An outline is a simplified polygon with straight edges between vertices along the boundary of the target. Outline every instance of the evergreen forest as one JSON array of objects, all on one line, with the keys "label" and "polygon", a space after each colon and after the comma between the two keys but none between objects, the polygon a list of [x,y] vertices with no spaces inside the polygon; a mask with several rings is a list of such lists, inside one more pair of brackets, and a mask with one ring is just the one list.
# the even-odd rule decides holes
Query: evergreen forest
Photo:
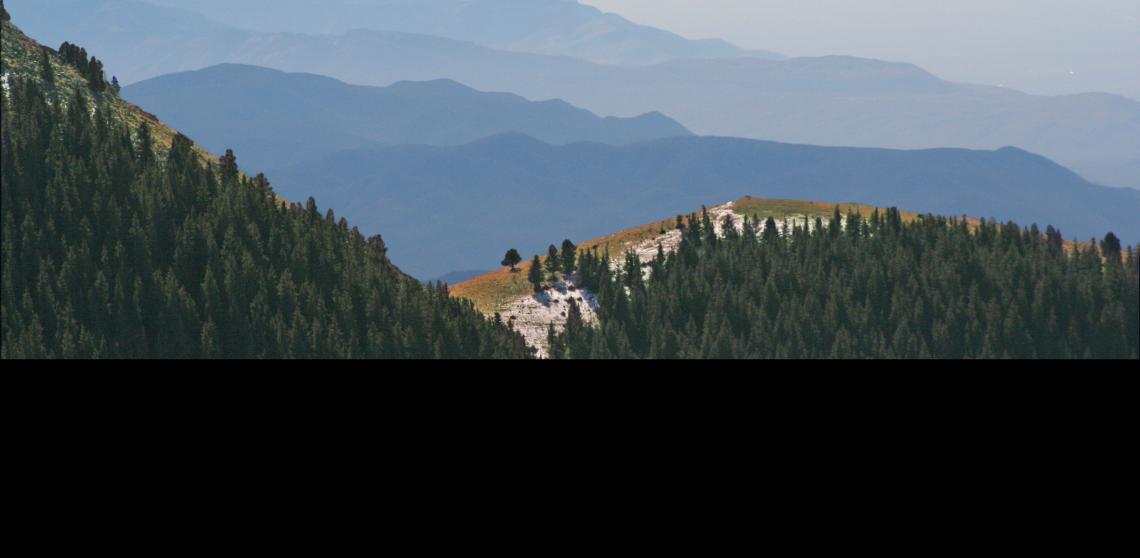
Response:
[{"label": "evergreen forest", "polygon": [[1066,243],[1056,229],[1022,228],[1015,224],[976,223],[930,216],[906,223],[894,209],[866,217],[850,214],[811,224],[745,220],[741,231],[727,226],[728,235],[719,239],[707,214],[691,215],[683,225],[684,239],[676,252],[644,264],[630,254],[618,266],[605,254],[587,250],[578,257],[583,286],[597,293],[599,307],[596,327],[583,323],[579,309],[572,307],[565,333],[551,336],[553,356],[563,358],[1139,358],[1138,308],[1140,277],[1137,249],[1124,249],[1111,232],[1100,242]]}]

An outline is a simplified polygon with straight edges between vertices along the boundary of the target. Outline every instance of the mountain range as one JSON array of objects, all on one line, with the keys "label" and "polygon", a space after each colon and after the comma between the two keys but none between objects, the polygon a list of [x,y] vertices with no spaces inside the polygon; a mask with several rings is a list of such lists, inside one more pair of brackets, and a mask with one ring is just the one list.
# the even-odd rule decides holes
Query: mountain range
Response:
[{"label": "mountain range", "polygon": [[1014,148],[986,151],[943,149],[914,151],[806,146],[740,139],[707,137],[670,138],[618,147],[588,142],[555,147],[521,134],[506,134],[455,147],[405,145],[344,152],[270,171],[276,190],[290,200],[314,196],[321,205],[332,205],[367,232],[381,230],[390,242],[392,259],[413,276],[430,279],[458,269],[486,269],[495,265],[506,248],[515,247],[525,254],[544,252],[547,244],[566,238],[587,239],[670,215],[748,195],[771,198],[848,200],[884,206],[893,204],[935,214],[986,217],[1058,226],[1067,237],[1085,240],[1111,230],[1129,243],[1140,241],[1140,191],[1096,186],[1048,159]]},{"label": "mountain range", "polygon": [[233,147],[250,168],[272,168],[345,150],[395,144],[459,145],[497,134],[519,131],[553,145],[586,141],[621,144],[692,134],[685,127],[656,112],[633,118],[601,117],[558,100],[532,102],[513,94],[479,92],[453,81],[402,82],[386,87],[354,86],[329,78],[308,74],[292,74],[253,66],[225,64],[198,71],[165,75],[124,88],[122,97],[162,116],[163,120],[217,153]]},{"label": "mountain range", "polygon": [[[576,58],[516,52],[438,36],[362,29],[337,35],[250,31],[217,22],[199,14],[132,0],[16,0],[8,7],[32,34],[48,42],[71,40],[104,53],[110,71],[129,83],[171,72],[194,70],[225,62],[250,64],[287,71],[316,73],[356,84],[385,86],[401,81],[451,79],[482,91],[509,91],[531,100],[559,99],[601,115],[633,116],[655,111],[668,115],[696,134],[739,137],[824,145],[882,147],[905,149],[947,147],[994,149],[1010,145],[1047,156],[1098,184],[1140,187],[1140,103],[1114,95],[1095,93],[1044,98],[1006,89],[946,82],[912,65],[840,56],[770,60],[751,58],[681,59],[641,66],[603,65]],[[386,23],[360,19],[359,27],[381,27]],[[472,11],[491,4],[470,2]]]},{"label": "mountain range", "polygon": [[680,58],[713,58],[746,57],[778,59],[783,57],[773,52],[743,49],[719,39],[691,40],[661,29],[636,24],[620,16],[571,0],[322,0],[318,3],[310,0],[193,0],[147,0],[155,4],[190,10],[206,16],[225,14],[226,21],[240,27],[261,31],[328,34],[338,34],[360,29],[369,29],[431,35],[473,42],[499,49],[540,54],[572,56],[604,64],[640,65]]}]

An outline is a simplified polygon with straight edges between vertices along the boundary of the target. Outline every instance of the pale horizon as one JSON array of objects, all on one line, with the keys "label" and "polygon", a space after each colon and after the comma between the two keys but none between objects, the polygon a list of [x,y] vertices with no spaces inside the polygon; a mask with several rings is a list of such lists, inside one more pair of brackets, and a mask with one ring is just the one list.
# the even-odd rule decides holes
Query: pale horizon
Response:
[{"label": "pale horizon", "polygon": [[1088,92],[1108,92],[1140,99],[1140,3],[1132,0],[961,0],[951,3],[934,0],[866,0],[856,3],[845,0],[801,0],[794,3],[766,0],[580,0],[601,10],[617,13],[636,22],[665,29],[690,38],[722,38],[745,48],[772,50],[791,56],[846,55],[913,63],[945,79],[960,82],[1009,87],[1036,94],[1055,95]]}]

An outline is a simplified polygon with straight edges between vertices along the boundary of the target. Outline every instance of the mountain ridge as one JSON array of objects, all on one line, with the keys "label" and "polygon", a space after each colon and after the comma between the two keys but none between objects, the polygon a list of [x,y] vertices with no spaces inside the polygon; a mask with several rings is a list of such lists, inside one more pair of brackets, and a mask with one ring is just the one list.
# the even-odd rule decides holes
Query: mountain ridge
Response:
[{"label": "mountain ridge", "polygon": [[453,80],[439,79],[426,82],[401,81],[384,88],[346,84],[328,77],[304,73],[290,73],[254,66],[228,63],[194,71],[162,76],[126,87],[122,97],[155,112],[211,149],[235,148],[251,166],[265,169],[346,150],[397,144],[460,145],[486,136],[515,131],[555,144],[589,141],[624,145],[662,137],[692,135],[685,127],[655,111],[631,118],[601,117],[557,99],[533,102],[511,93],[481,92]]},{"label": "mountain ridge", "polygon": [[552,146],[521,134],[502,134],[459,146],[397,146],[341,152],[320,160],[272,170],[281,191],[297,199],[311,195],[347,210],[366,228],[382,221],[390,226],[395,256],[414,277],[436,277],[456,269],[478,269],[498,260],[506,246],[541,252],[546,246],[536,238],[589,238],[697,207],[747,195],[789,199],[840,199],[946,215],[971,215],[1060,227],[1067,237],[1085,239],[1112,230],[1127,242],[1140,242],[1140,226],[1132,216],[1140,212],[1140,191],[1097,186],[1048,159],[1017,148],[987,151],[955,149],[903,150],[807,146],[746,139],[709,137],[669,138],[623,146],[588,143]]},{"label": "mountain ridge", "polygon": [[637,24],[617,14],[605,12],[593,6],[565,0],[419,0],[412,2],[334,0],[323,2],[324,9],[314,12],[310,3],[286,0],[247,0],[239,4],[221,0],[205,0],[189,6],[177,0],[149,0],[152,4],[189,9],[199,14],[227,13],[227,19],[242,27],[269,32],[298,32],[328,34],[341,34],[359,30],[392,31],[444,37],[517,52],[569,56],[604,64],[639,65],[677,58],[747,57],[782,58],[779,54],[767,51],[743,49],[721,39],[688,39],[666,30]]}]

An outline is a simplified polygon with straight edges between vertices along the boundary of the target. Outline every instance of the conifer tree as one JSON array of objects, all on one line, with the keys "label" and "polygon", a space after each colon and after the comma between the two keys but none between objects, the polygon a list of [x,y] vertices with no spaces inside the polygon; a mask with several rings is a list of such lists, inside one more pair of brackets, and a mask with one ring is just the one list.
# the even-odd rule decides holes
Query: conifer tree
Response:
[{"label": "conifer tree", "polygon": [[145,167],[152,163],[154,159],[153,144],[152,134],[150,124],[144,121],[137,133],[137,143],[136,147],[138,160],[141,166]]},{"label": "conifer tree", "polygon": [[[238,177],[238,166],[236,161],[236,157],[231,149],[227,149],[224,154],[219,160],[219,171],[223,182],[232,181],[236,181]],[[310,203],[309,210],[316,213],[316,201],[311,197],[309,199]]]},{"label": "conifer tree", "polygon": [[559,256],[557,248],[553,245],[549,245],[546,260],[546,268],[552,280],[556,280],[556,275],[561,269],[561,260]]},{"label": "conifer tree", "polygon": [[722,223],[722,229],[724,237],[729,240],[735,240],[739,235],[733,217],[730,215],[726,215]]},{"label": "conifer tree", "polygon": [[561,246],[562,267],[562,271],[567,274],[571,274],[576,270],[577,262],[577,247],[570,239],[564,239]]},{"label": "conifer tree", "polygon": [[1062,255],[1064,246],[1063,237],[1060,231],[1049,224],[1046,229],[1046,245],[1049,254],[1054,257],[1058,257]]},{"label": "conifer tree", "polygon": [[536,293],[541,291],[544,277],[543,272],[543,266],[539,256],[535,255],[531,263],[528,275],[528,280],[531,284],[533,289]]},{"label": "conifer tree", "polygon": [[1118,237],[1113,233],[1109,231],[1101,243],[1101,250],[1106,260],[1118,263],[1121,263],[1122,253],[1122,244]]},{"label": "conifer tree", "polygon": [[862,221],[861,217],[857,212],[849,211],[847,215],[846,230],[847,236],[851,238],[858,238],[862,232]]},{"label": "conifer tree", "polygon": [[47,49],[41,49],[40,66],[40,70],[41,78],[46,84],[50,85],[54,83],[55,77],[55,72],[52,66]]},{"label": "conifer tree", "polygon": [[92,56],[86,66],[87,70],[86,75],[88,81],[88,85],[91,90],[97,92],[101,92],[105,90],[107,84],[105,80],[102,62]]},{"label": "conifer tree", "polygon": [[511,248],[506,253],[500,265],[511,267],[509,268],[512,273],[517,271],[516,267],[522,260],[521,256],[517,250],[518,249]]},{"label": "conifer tree", "polygon": [[763,240],[767,243],[772,243],[779,240],[779,234],[775,220],[773,217],[769,216],[765,222],[763,234]]},{"label": "conifer tree", "polygon": [[561,343],[561,339],[556,332],[556,331],[552,323],[548,326],[547,341],[547,351],[549,359],[562,359],[564,350]]}]

